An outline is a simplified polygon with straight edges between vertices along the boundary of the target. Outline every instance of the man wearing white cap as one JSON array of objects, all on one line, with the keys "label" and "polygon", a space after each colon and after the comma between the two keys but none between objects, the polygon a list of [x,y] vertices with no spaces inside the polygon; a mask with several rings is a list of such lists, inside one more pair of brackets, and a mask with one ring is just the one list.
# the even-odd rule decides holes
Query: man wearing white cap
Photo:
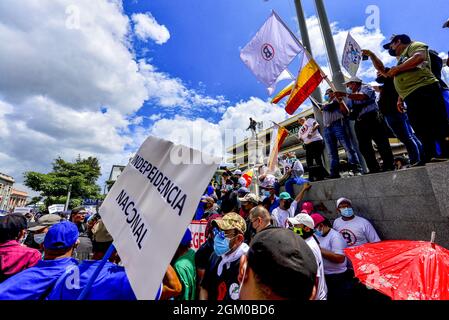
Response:
[{"label": "man wearing white cap", "polygon": [[351,111],[352,119],[355,120],[355,130],[361,152],[371,173],[377,173],[381,171],[373,146],[373,140],[376,144],[383,161],[383,171],[394,171],[394,162],[392,150],[389,141],[386,126],[379,113],[379,108],[377,104],[375,91],[369,85],[362,85],[362,80],[357,77],[352,77],[345,83],[347,87],[347,93],[336,92],[337,97],[347,97]]},{"label": "man wearing white cap", "polygon": [[340,198],[337,202],[337,210],[341,216],[334,221],[333,228],[342,234],[343,238],[346,240],[348,247],[359,246],[368,243],[380,242],[381,241],[376,231],[370,222],[364,218],[355,215],[352,205],[352,201],[346,198]]},{"label": "man wearing white cap", "polygon": [[307,214],[302,213],[292,218],[288,218],[288,223],[293,227],[293,231],[302,237],[305,241],[312,251],[315,257],[318,266],[317,273],[317,294],[314,300],[327,300],[327,291],[328,291],[325,279],[323,258],[322,257],[321,250],[318,243],[314,237],[314,228],[315,224],[313,218]]}]

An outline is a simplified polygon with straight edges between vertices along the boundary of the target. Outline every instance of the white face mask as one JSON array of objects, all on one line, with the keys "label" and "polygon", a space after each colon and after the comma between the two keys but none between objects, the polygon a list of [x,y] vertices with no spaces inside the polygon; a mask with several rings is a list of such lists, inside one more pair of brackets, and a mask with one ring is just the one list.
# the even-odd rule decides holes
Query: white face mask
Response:
[{"label": "white face mask", "polygon": [[33,237],[35,242],[40,245],[41,244],[44,242],[46,234],[44,233],[40,233],[42,234],[35,234]]}]

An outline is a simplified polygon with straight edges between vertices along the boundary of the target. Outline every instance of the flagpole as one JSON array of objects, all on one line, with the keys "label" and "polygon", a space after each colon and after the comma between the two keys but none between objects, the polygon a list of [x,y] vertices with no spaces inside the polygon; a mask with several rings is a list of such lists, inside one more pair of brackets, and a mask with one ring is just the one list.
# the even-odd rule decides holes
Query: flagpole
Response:
[{"label": "flagpole", "polygon": [[98,276],[100,272],[114,251],[116,247],[112,244],[111,244],[104,256],[99,265],[94,272],[94,273],[89,280],[86,286],[82,291],[77,300],[84,300],[87,295],[92,287],[94,282]]}]

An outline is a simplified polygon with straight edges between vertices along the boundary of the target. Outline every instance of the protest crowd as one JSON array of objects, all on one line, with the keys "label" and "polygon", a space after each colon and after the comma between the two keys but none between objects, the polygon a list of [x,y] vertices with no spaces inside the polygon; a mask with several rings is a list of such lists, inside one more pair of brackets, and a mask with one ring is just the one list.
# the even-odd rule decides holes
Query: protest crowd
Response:
[{"label": "protest crowd", "polygon": [[[226,168],[219,181],[212,181],[206,189],[192,220],[207,220],[205,241],[196,252],[191,248],[192,232],[187,229],[167,269],[155,299],[180,301],[189,300],[328,300],[333,301],[382,300],[390,299],[374,290],[370,290],[355,277],[352,265],[345,253],[345,249],[381,241],[373,225],[360,215],[350,199],[341,198],[335,203],[339,217],[331,222],[327,209],[304,199],[312,186],[304,176],[306,170],[294,152],[279,156],[279,169],[270,172],[267,164],[259,168],[256,179],[258,194],[250,190],[251,185],[240,170],[231,171]],[[378,73],[377,81],[381,86],[374,88],[355,76],[346,81],[347,93],[328,88],[324,97],[324,103],[319,105],[323,115],[324,128],[313,119],[300,119],[299,138],[304,142],[308,169],[317,166],[327,172],[315,180],[340,178],[339,144],[345,150],[351,175],[371,174],[398,169],[388,138],[388,130],[392,131],[407,149],[410,158],[408,168],[449,159],[449,133],[447,87],[441,78],[442,61],[423,42],[413,41],[406,35],[396,35],[383,47],[399,60],[397,66],[387,68],[373,52],[363,49],[363,54],[371,60]],[[0,300],[77,300],[113,242],[99,214],[91,214],[84,207],[73,208],[69,217],[52,214],[43,215],[36,219],[19,214],[10,214],[0,217]],[[136,300],[119,254],[115,251],[101,269],[85,298],[89,300]],[[364,172],[349,128],[351,120],[355,124],[356,140],[369,172]],[[326,146],[329,154],[330,172],[325,170],[322,158]],[[300,186],[301,191],[295,195],[294,185]],[[251,121],[252,136],[255,130]]]}]

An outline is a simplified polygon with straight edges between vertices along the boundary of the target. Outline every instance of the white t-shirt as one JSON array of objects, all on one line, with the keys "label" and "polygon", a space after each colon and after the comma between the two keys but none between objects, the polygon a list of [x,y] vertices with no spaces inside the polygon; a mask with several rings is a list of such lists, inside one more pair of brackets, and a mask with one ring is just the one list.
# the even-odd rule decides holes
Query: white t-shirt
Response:
[{"label": "white t-shirt", "polygon": [[271,185],[272,186],[274,186],[275,185],[276,179],[274,175],[270,174],[266,174],[266,175],[263,181],[261,182],[260,187],[264,188]]},{"label": "white t-shirt", "polygon": [[371,223],[367,220],[359,216],[355,216],[352,220],[345,221],[340,217],[334,221],[333,228],[341,234],[346,242],[348,247],[359,246],[368,243],[380,242],[381,241],[377,233]]},{"label": "white t-shirt", "polygon": [[327,291],[328,291],[325,279],[324,266],[320,248],[318,244],[314,238],[312,237],[307,238],[305,241],[308,245],[312,251],[315,257],[318,267],[317,274],[318,282],[317,293],[315,299],[316,300],[327,300]]},{"label": "white t-shirt", "polygon": [[[303,140],[305,144],[308,144],[312,142],[318,141],[322,141],[324,139],[323,138],[318,130],[314,131],[316,132],[311,133],[313,128],[317,123],[315,119],[309,118],[299,130],[298,135],[301,140]],[[309,139],[308,134],[312,133],[311,137]]]},{"label": "white t-shirt", "polygon": [[274,221],[275,222],[277,227],[286,228],[288,227],[287,220],[289,218],[291,218],[295,216],[296,208],[297,210],[298,203],[297,201],[293,201],[293,202],[288,210],[281,209],[280,207],[275,208],[272,212],[272,216]]},{"label": "white t-shirt", "polygon": [[[330,229],[329,233],[324,237],[316,236],[319,242],[320,247],[324,249],[340,255],[345,255],[344,250],[348,246],[341,234],[333,229]],[[327,276],[327,274],[339,274],[343,273],[347,271],[347,264],[346,260],[342,263],[338,263],[332,262],[323,257],[324,267],[324,272]]]}]

